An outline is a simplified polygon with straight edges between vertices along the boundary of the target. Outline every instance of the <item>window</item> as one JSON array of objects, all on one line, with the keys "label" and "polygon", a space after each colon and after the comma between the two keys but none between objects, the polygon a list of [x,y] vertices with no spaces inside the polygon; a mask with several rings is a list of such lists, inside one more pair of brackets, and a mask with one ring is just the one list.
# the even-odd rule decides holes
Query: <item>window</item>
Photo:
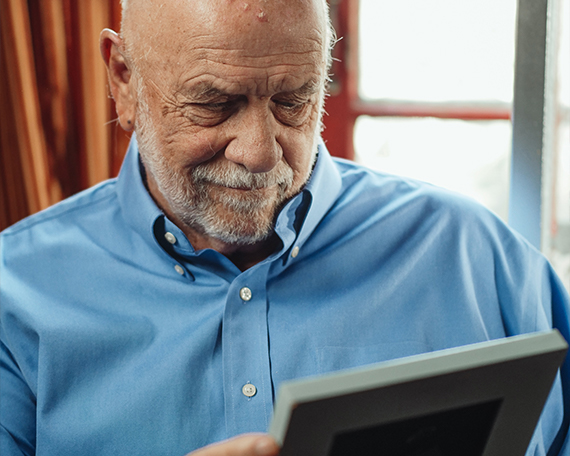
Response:
[{"label": "window", "polygon": [[[398,0],[329,0],[334,24],[341,39],[336,50],[331,95],[328,101],[324,137],[332,153],[354,159],[375,169],[416,178],[449,188],[475,198],[508,222],[514,198],[510,193],[512,172],[518,172],[511,154],[513,129],[510,118],[512,109],[518,0]],[[555,55],[553,85],[548,90],[555,100],[549,108],[551,126],[545,129],[545,139],[552,145],[544,144],[544,163],[537,193],[542,193],[541,213],[542,235],[538,242],[570,290],[570,140],[569,111],[570,53],[567,21],[556,20],[550,23],[559,45],[548,50]],[[569,17],[568,0],[549,0],[555,19]]]}]

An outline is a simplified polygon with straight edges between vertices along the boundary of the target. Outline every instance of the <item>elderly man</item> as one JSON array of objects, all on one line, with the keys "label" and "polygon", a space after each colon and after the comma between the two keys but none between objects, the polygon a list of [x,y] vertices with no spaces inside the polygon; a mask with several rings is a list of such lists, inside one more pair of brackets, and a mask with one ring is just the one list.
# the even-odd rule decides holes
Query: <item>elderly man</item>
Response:
[{"label": "elderly man", "polygon": [[[6,230],[1,236],[1,455],[105,455],[128,454],[171,455],[277,455],[278,447],[264,432],[270,420],[275,392],[284,380],[506,336],[556,327],[569,338],[568,296],[545,259],[485,209],[457,195],[418,182],[372,172],[349,162],[332,159],[319,138],[332,36],[324,0],[132,0],[124,5],[122,35],[103,30],[100,42],[121,127],[135,132],[119,177],[95,187]],[[558,376],[528,451],[528,455],[568,454],[569,379],[567,362]]]}]

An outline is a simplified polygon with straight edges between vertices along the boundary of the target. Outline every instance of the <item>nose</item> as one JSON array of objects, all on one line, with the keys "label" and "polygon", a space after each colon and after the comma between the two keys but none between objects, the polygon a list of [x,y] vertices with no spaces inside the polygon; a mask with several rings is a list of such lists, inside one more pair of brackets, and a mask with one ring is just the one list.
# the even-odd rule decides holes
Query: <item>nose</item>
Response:
[{"label": "nose", "polygon": [[255,104],[248,105],[236,121],[232,138],[225,150],[226,159],[243,166],[251,173],[261,173],[271,171],[282,158],[282,149],[276,138],[277,124],[268,105],[262,100]]}]

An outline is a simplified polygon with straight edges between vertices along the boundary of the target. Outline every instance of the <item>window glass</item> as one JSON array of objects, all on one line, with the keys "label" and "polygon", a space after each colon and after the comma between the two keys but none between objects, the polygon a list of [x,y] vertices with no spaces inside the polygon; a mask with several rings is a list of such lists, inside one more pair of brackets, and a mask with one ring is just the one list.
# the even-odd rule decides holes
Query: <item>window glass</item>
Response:
[{"label": "window glass", "polygon": [[516,11],[516,0],[360,0],[359,37],[359,90],[361,98],[374,99],[396,99],[418,101],[452,101],[463,100],[508,102],[512,100]]},{"label": "window glass", "polygon": [[357,119],[355,127],[355,160],[377,170],[423,180],[467,195],[477,200],[498,214],[503,220],[507,221],[510,162],[511,136],[511,123],[505,120],[479,121],[446,120],[431,118],[416,118],[374,117],[362,116]]},{"label": "window glass", "polygon": [[560,127],[558,131],[558,140],[560,146],[555,164],[555,175],[552,218],[549,224],[550,230],[550,244],[545,252],[563,281],[568,291],[570,292],[570,123],[567,111],[566,120]]},{"label": "window glass", "polygon": [[[543,224],[550,229],[547,238],[547,244],[543,249],[567,288],[570,292],[570,22],[566,20],[560,20],[557,59],[557,70],[556,83],[554,88],[556,97],[554,121],[554,145],[551,181],[543,184],[552,187],[551,198],[551,220],[546,220]],[[560,0],[559,18],[570,18],[570,0]]]}]

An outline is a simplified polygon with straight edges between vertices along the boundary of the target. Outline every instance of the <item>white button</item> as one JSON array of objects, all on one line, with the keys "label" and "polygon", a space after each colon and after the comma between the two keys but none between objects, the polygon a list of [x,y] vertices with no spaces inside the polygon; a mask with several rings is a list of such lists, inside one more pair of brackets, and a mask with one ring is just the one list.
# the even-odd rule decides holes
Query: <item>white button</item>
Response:
[{"label": "white button", "polygon": [[255,395],[257,391],[256,387],[252,384],[248,383],[249,384],[245,384],[242,388],[242,392],[245,396],[249,397],[253,397]]},{"label": "white button", "polygon": [[181,266],[177,264],[177,265],[174,266],[175,269],[177,273],[181,274],[179,275],[184,275],[185,271],[184,270]]},{"label": "white button", "polygon": [[291,255],[294,259],[295,258],[298,256],[299,253],[299,249],[300,250],[298,246],[297,246],[295,247],[294,247],[291,253]]},{"label": "white button", "polygon": [[171,244],[175,244],[177,240],[175,236],[171,233],[170,232],[166,232],[164,236],[167,241]]},{"label": "white button", "polygon": [[243,287],[240,291],[239,293],[242,300],[247,302],[251,300],[252,298],[252,294],[251,290],[247,287]]}]

